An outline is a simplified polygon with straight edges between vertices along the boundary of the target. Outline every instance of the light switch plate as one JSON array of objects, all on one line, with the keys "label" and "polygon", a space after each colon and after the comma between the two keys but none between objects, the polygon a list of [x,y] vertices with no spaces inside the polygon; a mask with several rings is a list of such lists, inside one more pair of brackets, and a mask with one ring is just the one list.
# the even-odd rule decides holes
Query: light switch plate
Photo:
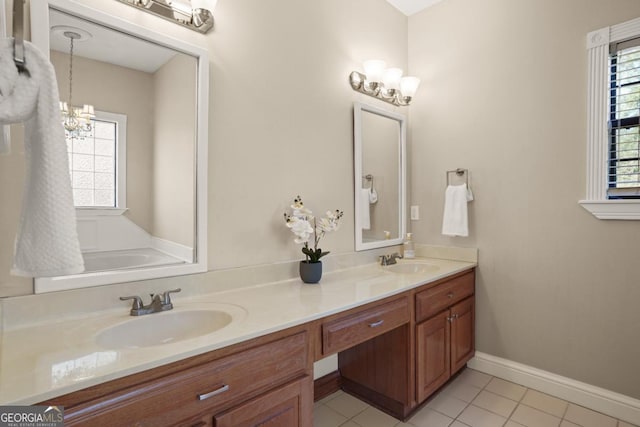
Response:
[{"label": "light switch plate", "polygon": [[416,206],[411,206],[411,220],[419,220],[420,218],[419,210],[419,206],[415,205]]}]

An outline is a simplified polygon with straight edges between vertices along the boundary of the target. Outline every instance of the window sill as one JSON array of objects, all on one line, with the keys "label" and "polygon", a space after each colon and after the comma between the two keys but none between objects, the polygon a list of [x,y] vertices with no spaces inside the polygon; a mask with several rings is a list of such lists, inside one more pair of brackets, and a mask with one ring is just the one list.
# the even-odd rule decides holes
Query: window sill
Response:
[{"label": "window sill", "polygon": [[125,208],[76,208],[76,215],[79,217],[105,216],[115,216],[124,214],[128,210]]},{"label": "window sill", "polygon": [[582,207],[594,215],[596,218],[606,220],[640,220],[640,200],[582,200],[578,202]]}]

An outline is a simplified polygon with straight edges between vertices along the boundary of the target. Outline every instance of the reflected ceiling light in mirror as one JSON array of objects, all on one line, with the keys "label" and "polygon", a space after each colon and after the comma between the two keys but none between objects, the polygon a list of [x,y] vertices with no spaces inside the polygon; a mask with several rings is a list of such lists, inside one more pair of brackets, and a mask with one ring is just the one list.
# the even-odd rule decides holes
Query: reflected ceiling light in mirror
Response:
[{"label": "reflected ceiling light in mirror", "polygon": [[92,120],[95,116],[94,107],[86,103],[81,107],[74,106],[72,102],[73,86],[73,63],[74,41],[83,41],[93,37],[90,33],[84,30],[78,28],[63,26],[52,27],[52,33],[58,33],[69,40],[69,94],[67,102],[60,102],[60,106],[64,128],[69,133],[71,137],[84,138],[92,129]]},{"label": "reflected ceiling light in mirror", "polygon": [[416,92],[419,85],[420,81],[417,77],[402,77],[403,70],[396,67],[386,68],[386,62],[379,60],[370,60],[363,62],[364,74],[354,71],[349,76],[350,83],[353,89],[357,91],[377,98],[397,106],[405,106],[409,105]]},{"label": "reflected ceiling light in mirror", "polygon": [[178,0],[117,0],[121,2],[156,15],[183,26],[201,33],[207,33],[213,26],[213,11],[216,5],[217,0]]}]

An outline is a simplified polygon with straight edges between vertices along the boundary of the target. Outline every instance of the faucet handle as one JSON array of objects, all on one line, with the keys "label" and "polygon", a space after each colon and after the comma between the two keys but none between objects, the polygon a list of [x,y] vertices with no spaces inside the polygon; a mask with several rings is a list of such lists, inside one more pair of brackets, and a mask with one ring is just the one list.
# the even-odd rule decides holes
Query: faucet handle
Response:
[{"label": "faucet handle", "polygon": [[142,299],[138,296],[128,296],[126,297],[120,297],[119,299],[122,301],[130,300],[134,300],[132,307],[132,310],[138,310],[143,308],[143,304]]},{"label": "faucet handle", "polygon": [[165,291],[162,295],[162,300],[163,304],[171,304],[171,301],[170,294],[173,293],[181,292],[181,288],[177,288],[177,289]]}]

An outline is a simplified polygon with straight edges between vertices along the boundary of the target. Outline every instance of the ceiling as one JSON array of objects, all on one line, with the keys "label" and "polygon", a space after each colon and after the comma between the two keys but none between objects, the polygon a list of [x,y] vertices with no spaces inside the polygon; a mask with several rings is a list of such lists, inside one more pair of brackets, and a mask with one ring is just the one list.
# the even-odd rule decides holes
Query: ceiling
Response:
[{"label": "ceiling", "polygon": [[[92,36],[85,40],[74,41],[74,55],[109,63],[150,73],[154,72],[174,56],[177,52],[173,50],[111,29],[59,11],[50,9],[50,27],[58,26],[69,27],[86,31]],[[70,41],[58,31],[53,30],[50,35],[51,50],[69,53]]]},{"label": "ceiling", "polygon": [[403,13],[408,16],[412,15],[432,5],[443,0],[386,0],[391,4]]}]

